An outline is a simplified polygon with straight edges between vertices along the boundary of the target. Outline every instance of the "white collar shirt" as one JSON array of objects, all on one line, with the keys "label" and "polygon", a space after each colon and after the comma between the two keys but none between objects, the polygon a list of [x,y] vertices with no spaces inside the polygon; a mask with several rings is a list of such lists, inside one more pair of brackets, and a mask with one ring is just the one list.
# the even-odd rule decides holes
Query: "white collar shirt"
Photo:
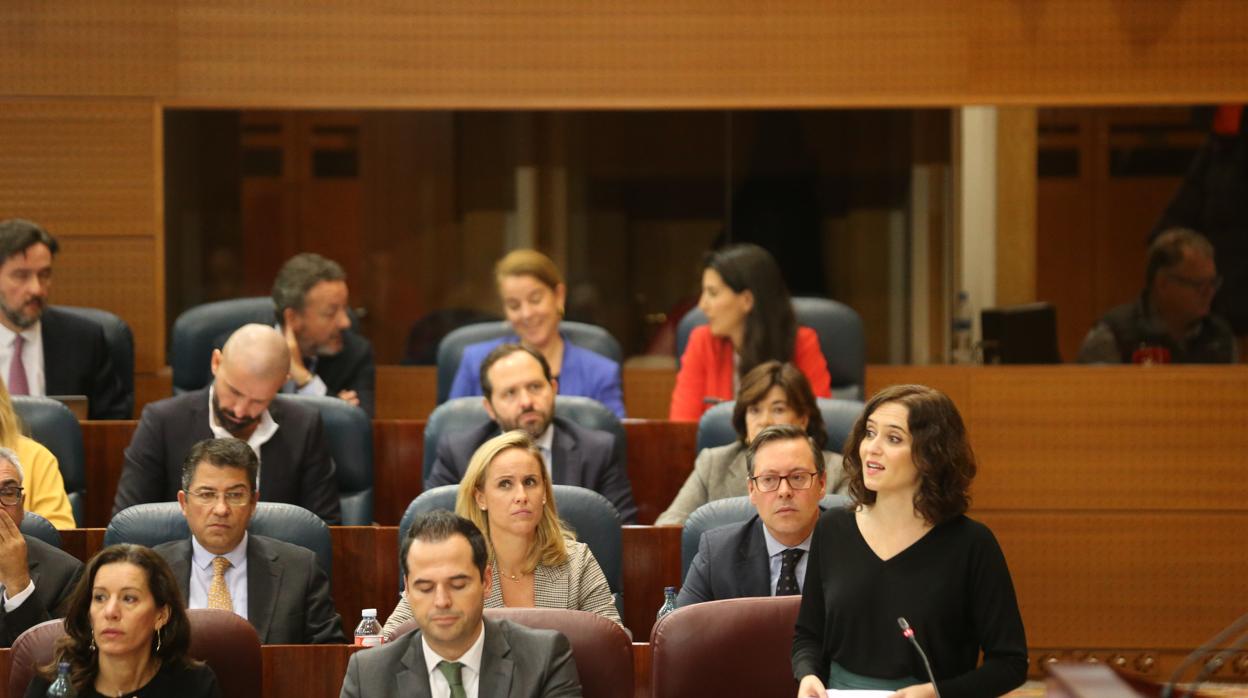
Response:
[{"label": "white collar shirt", "polygon": [[[248,618],[247,572],[247,550],[249,535],[245,532],[242,540],[233,550],[221,556],[229,560],[232,566],[225,571],[225,582],[230,594],[234,612],[244,619]],[[208,594],[213,578],[213,561],[218,555],[207,551],[193,535],[191,541],[192,548],[191,573],[189,581],[188,608],[206,608],[208,604]]]},{"label": "white collar shirt", "polygon": [[[268,408],[261,415],[260,422],[247,440],[248,445],[252,448],[260,462],[261,470],[263,466],[261,451],[262,446],[272,438],[280,426],[273,419]],[[209,394],[209,406],[208,413],[210,430],[216,438],[237,438],[217,422],[213,407],[215,395],[215,385],[210,385]],[[259,492],[261,473],[258,470],[256,484],[257,492]]]},{"label": "white collar shirt", "polygon": [[[456,661],[462,664],[461,679],[465,690],[466,698],[477,698],[479,694],[479,681],[483,654],[485,627],[482,621],[480,631],[473,645],[461,656]],[[450,698],[451,694],[449,683],[438,666],[440,662],[447,661],[429,646],[422,632],[421,643],[428,674],[431,698]]]},{"label": "white collar shirt", "polygon": [[[25,370],[30,396],[46,396],[46,377],[42,344],[41,322],[37,322],[20,333],[25,341],[22,352],[22,359]],[[0,324],[0,377],[8,384],[15,340],[18,334]]]},{"label": "white collar shirt", "polygon": [[535,444],[541,452],[548,476],[553,477],[553,421],[541,435],[535,440]]}]

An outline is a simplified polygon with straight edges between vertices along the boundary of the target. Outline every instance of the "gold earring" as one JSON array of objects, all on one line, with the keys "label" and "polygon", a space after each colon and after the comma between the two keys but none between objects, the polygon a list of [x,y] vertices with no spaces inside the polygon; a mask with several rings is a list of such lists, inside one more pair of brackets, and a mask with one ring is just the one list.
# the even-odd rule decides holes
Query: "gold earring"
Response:
[{"label": "gold earring", "polygon": [[156,631],[157,641],[156,651],[159,653],[161,649],[161,629],[157,627]]}]

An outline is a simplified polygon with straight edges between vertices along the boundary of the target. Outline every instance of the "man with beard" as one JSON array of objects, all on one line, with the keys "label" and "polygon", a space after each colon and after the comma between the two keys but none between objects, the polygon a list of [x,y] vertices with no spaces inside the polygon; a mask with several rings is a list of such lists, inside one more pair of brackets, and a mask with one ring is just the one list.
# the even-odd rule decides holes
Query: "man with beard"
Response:
[{"label": "man with beard", "polygon": [[90,419],[130,419],[134,395],[126,393],[111,361],[102,328],[94,322],[47,305],[53,270],[53,259],[59,249],[57,240],[35,223],[20,219],[0,220],[0,374],[12,395],[86,395]]},{"label": "man with beard", "polygon": [[205,439],[233,437],[247,442],[260,458],[259,501],[291,503],[308,509],[332,525],[341,521],[340,503],[329,448],[318,411],[289,398],[276,396],[288,376],[290,357],[284,337],[272,327],[252,323],[237,330],[223,346],[212,354],[213,383],[207,388],[155,402],[145,407],[139,424],[125,453],[125,462],[114,503],[113,514],[135,504],[176,500],[180,485],[182,465],[194,444]]},{"label": "man with beard", "polygon": [[290,378],[282,389],[283,393],[336,396],[351,404],[361,407],[371,418],[374,413],[375,366],[371,342],[350,330],[349,298],[345,272],[338,263],[316,254],[302,252],[286,262],[277,275],[272,292],[279,330],[283,331],[290,353]]},{"label": "man with beard", "polygon": [[425,488],[459,483],[472,455],[482,443],[505,431],[523,429],[536,440],[553,483],[577,486],[597,491],[613,504],[625,523],[635,523],[637,513],[625,465],[615,452],[613,434],[584,428],[554,415],[557,381],[551,375],[549,365],[542,354],[518,344],[501,344],[488,354],[481,365],[480,376],[484,405],[490,420],[474,428],[445,436],[437,446],[437,456]]}]

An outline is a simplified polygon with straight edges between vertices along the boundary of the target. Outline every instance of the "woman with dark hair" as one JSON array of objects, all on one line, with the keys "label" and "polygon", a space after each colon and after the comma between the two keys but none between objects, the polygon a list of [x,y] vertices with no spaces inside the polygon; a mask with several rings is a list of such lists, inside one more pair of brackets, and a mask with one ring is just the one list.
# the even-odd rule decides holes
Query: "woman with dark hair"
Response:
[{"label": "woman with dark hair", "polygon": [[739,243],[708,253],[703,264],[702,289],[699,306],[708,318],[708,324],[693,329],[683,356],[669,411],[669,419],[677,421],[696,421],[709,406],[720,401],[732,399],[739,378],[764,361],[791,361],[807,376],[816,397],[831,397],[831,379],[815,333],[810,328],[797,326],[788,291],[776,262],[767,251],[756,245]]},{"label": "woman with dark hair", "polygon": [[[748,495],[746,458],[748,447],[756,435],[768,426],[786,424],[802,426],[822,449],[827,439],[824,423],[814,395],[804,374],[794,364],[768,360],[743,376],[731,419],[739,439],[729,444],[703,449],[697,456],[694,469],[669,507],[656,519],[656,525],[682,525],[691,513],[700,506],[714,500]],[[823,455],[828,466],[827,493],[842,492],[845,481],[839,454],[825,450]]]},{"label": "woman with dark hair", "polygon": [[[970,501],[969,487],[977,470],[960,413],[947,395],[926,386],[904,385],[887,388],[870,399],[847,441],[844,463],[853,507],[824,513],[815,529],[792,652],[793,671],[800,684],[798,698],[823,697],[827,688],[892,690],[901,698],[953,697],[1000,696],[1024,683],[1028,665],[1024,630],[1005,557],[989,528],[965,516]],[[901,618],[907,620],[919,645],[925,650],[937,685],[931,684],[925,664],[898,627]]]},{"label": "woman with dark hair", "polygon": [[42,698],[57,675],[59,662],[69,663],[71,681],[80,698],[100,696],[136,696],[140,698],[218,698],[222,695],[211,668],[186,656],[190,641],[190,626],[178,585],[165,560],[151,550],[138,545],[120,544],[107,547],[92,558],[69,599],[64,624],[66,635],[58,641],[53,661],[41,669],[27,689],[26,698]]}]

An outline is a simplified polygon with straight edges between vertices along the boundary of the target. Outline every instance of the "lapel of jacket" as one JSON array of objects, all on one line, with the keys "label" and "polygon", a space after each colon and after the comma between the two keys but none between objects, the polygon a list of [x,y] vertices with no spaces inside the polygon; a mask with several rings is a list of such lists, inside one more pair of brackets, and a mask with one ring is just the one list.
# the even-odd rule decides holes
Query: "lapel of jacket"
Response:
[{"label": "lapel of jacket", "polygon": [[253,535],[249,535],[248,541],[247,558],[248,619],[256,629],[262,643],[267,642],[269,630],[282,576],[282,567],[276,563],[278,556]]},{"label": "lapel of jacket", "polygon": [[484,629],[485,635],[482,659],[482,669],[479,681],[479,698],[506,698],[510,695],[514,670],[514,661],[509,657],[510,647],[501,624],[484,618]]},{"label": "lapel of jacket", "polygon": [[400,660],[403,670],[397,672],[395,678],[398,696],[413,696],[417,698],[425,698],[432,695],[431,687],[429,681],[429,670],[425,664],[420,632],[415,632],[410,634],[407,648]]},{"label": "lapel of jacket", "polygon": [[763,522],[756,514],[750,521],[738,549],[736,564],[736,579],[740,580],[742,596],[771,596],[770,563],[763,531]]},{"label": "lapel of jacket", "polygon": [[557,484],[581,486],[584,480],[583,474],[584,464],[577,440],[574,433],[559,420],[555,420],[552,444],[552,461],[551,468],[552,484]]},{"label": "lapel of jacket", "polygon": [[189,579],[191,575],[193,548],[189,539],[177,542],[176,555],[170,563],[170,568],[177,582],[182,593],[184,602],[189,603]]},{"label": "lapel of jacket", "polygon": [[42,346],[44,365],[45,392],[47,395],[62,394],[69,392],[62,384],[62,370],[71,359],[66,353],[71,350],[70,343],[59,336],[59,318],[53,308],[45,308],[40,321],[40,339]]}]

